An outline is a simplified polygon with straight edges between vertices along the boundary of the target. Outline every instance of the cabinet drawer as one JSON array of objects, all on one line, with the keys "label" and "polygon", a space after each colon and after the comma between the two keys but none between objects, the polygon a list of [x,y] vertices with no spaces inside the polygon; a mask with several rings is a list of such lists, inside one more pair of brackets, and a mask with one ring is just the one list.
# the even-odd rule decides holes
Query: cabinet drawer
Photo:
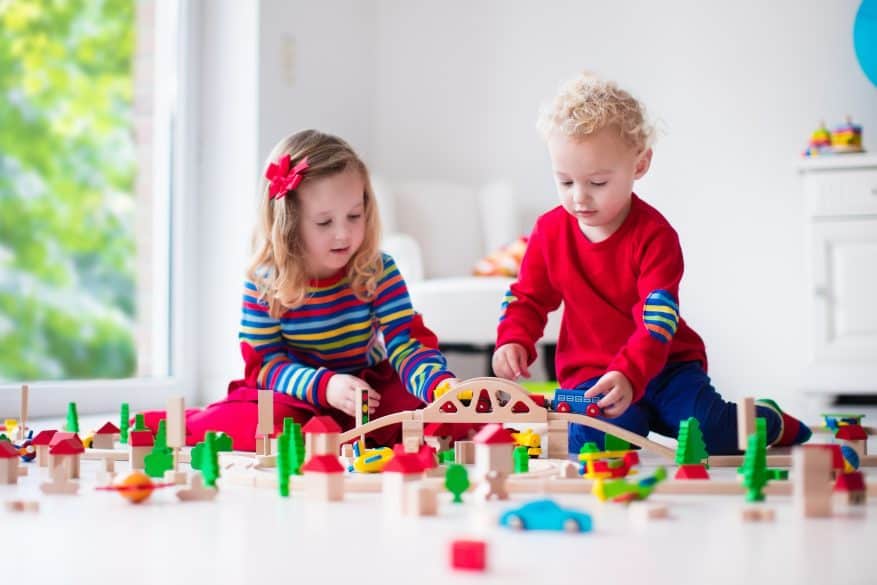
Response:
[{"label": "cabinet drawer", "polygon": [[805,180],[810,215],[814,217],[861,215],[877,215],[877,170],[841,170],[808,173]]}]

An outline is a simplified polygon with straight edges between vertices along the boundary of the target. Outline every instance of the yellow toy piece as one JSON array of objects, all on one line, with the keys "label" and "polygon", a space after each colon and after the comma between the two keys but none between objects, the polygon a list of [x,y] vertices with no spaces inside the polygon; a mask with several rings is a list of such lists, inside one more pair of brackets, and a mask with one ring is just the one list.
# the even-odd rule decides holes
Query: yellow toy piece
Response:
[{"label": "yellow toy piece", "polygon": [[386,447],[382,447],[374,449],[368,449],[354,459],[352,466],[354,471],[361,473],[378,473],[382,472],[385,466],[394,455],[392,448]]},{"label": "yellow toy piece", "polygon": [[[434,399],[438,399],[446,393],[453,387],[449,380],[445,380],[436,387],[434,391]],[[470,390],[464,390],[457,395],[459,399],[464,402],[471,401],[474,393]]]},{"label": "yellow toy piece", "polygon": [[538,458],[541,454],[541,436],[533,431],[532,429],[528,429],[524,432],[511,434],[517,446],[524,446],[528,448],[528,455],[532,458]]}]

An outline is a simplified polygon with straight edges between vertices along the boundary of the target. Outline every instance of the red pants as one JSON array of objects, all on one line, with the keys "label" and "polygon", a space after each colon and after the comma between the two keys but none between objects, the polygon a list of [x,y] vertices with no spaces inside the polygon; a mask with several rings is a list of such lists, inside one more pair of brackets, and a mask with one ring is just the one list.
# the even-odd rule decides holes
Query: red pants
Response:
[{"label": "red pants", "polygon": [[[227,398],[201,409],[186,409],[187,445],[193,445],[203,440],[206,430],[221,431],[232,437],[234,450],[254,451],[258,412],[258,389],[241,386],[233,381]],[[385,360],[373,368],[362,370],[355,374],[366,382],[381,395],[380,404],[371,416],[372,420],[391,413],[422,408],[426,404],[406,390],[395,371]],[[315,415],[330,415],[345,431],[353,428],[355,422],[353,418],[331,407],[323,410],[301,400],[274,392],[274,422],[275,432],[281,432],[284,418],[290,417],[302,425]],[[401,424],[397,423],[371,432],[366,436],[378,444],[390,446],[401,441]],[[150,411],[145,413],[145,423],[156,433],[158,421],[166,417],[165,411]]]}]

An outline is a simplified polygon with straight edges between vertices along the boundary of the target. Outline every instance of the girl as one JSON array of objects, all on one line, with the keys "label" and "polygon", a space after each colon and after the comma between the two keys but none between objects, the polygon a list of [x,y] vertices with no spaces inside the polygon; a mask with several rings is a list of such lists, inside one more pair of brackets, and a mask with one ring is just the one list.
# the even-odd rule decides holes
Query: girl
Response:
[{"label": "girl", "polygon": [[[236,450],[255,450],[258,389],[274,389],[275,430],[286,416],[303,423],[316,414],[329,414],[345,429],[352,429],[356,390],[367,389],[371,418],[421,407],[433,398],[436,387],[454,379],[433,335],[414,311],[404,281],[392,257],[379,251],[380,224],[367,166],[343,139],[308,129],[280,141],[271,152],[260,193],[261,219],[256,231],[256,250],[244,284],[242,321],[239,338],[245,363],[245,377],[230,384],[228,398],[201,410],[187,411],[187,444],[200,442],[207,430],[223,431],[231,435]],[[392,445],[401,439],[400,424],[370,433],[369,438],[377,444]],[[153,430],[164,412],[147,414],[147,422]]]}]

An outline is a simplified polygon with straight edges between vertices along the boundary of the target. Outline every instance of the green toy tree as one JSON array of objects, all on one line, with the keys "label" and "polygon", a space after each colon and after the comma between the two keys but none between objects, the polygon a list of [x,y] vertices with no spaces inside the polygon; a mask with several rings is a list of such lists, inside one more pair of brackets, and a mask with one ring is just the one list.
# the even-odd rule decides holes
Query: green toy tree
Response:
[{"label": "green toy tree", "polygon": [[626,451],[630,449],[630,444],[626,441],[606,432],[604,439],[604,449],[607,451]]},{"label": "green toy tree", "polygon": [[79,426],[77,409],[75,401],[68,404],[67,416],[65,428],[66,432],[79,433]]},{"label": "green toy tree", "polygon": [[680,423],[678,438],[678,444],[676,454],[676,463],[680,465],[701,465],[709,457],[697,419],[692,417]]},{"label": "green toy tree", "polygon": [[[295,475],[302,475],[301,467],[304,463],[305,455],[305,443],[300,424],[290,417],[286,417],[283,423],[283,435],[285,435],[289,444],[291,473]],[[280,439],[278,439],[278,450],[279,448]]]},{"label": "green toy tree", "polygon": [[212,431],[207,431],[205,435],[204,448],[204,452],[201,470],[204,485],[208,487],[216,487],[215,483],[219,475],[218,452],[216,445],[216,432]]},{"label": "green toy tree", "polygon": [[527,473],[529,470],[529,457],[528,448],[525,446],[516,446],[513,453],[514,461],[514,473]]},{"label": "green toy tree", "polygon": [[463,465],[454,463],[449,465],[445,477],[445,486],[454,496],[453,503],[462,503],[462,499],[461,495],[469,488],[470,484],[468,477],[468,473],[466,469]]},{"label": "green toy tree", "polygon": [[162,418],[159,422],[152,451],[144,457],[144,469],[147,475],[158,478],[163,477],[166,471],[173,468],[173,458],[172,449],[167,446],[166,435],[166,420]]},{"label": "green toy tree", "polygon": [[134,426],[132,430],[137,431],[144,431],[149,430],[145,423],[145,418],[143,414],[135,414],[135,422]]},{"label": "green toy tree", "polygon": [[[191,451],[191,456],[190,465],[193,469],[202,470],[204,458],[206,453],[206,433],[205,440],[196,444]],[[232,440],[230,436],[223,432],[209,431],[213,433],[214,441],[214,448],[217,453],[222,451],[229,452],[232,450]]]},{"label": "green toy tree", "polygon": [[120,411],[120,444],[128,444],[129,420],[129,403],[122,403]]},{"label": "green toy tree", "polygon": [[746,500],[750,502],[758,502],[764,500],[763,488],[768,482],[768,472],[766,464],[766,444],[757,432],[750,435],[748,439],[747,448],[742,468],[743,478],[743,484],[747,489]]},{"label": "green toy tree", "polygon": [[283,433],[278,436],[277,453],[278,485],[280,497],[289,497],[289,490],[290,476],[292,473],[292,463],[290,455],[290,442],[286,434]]}]

